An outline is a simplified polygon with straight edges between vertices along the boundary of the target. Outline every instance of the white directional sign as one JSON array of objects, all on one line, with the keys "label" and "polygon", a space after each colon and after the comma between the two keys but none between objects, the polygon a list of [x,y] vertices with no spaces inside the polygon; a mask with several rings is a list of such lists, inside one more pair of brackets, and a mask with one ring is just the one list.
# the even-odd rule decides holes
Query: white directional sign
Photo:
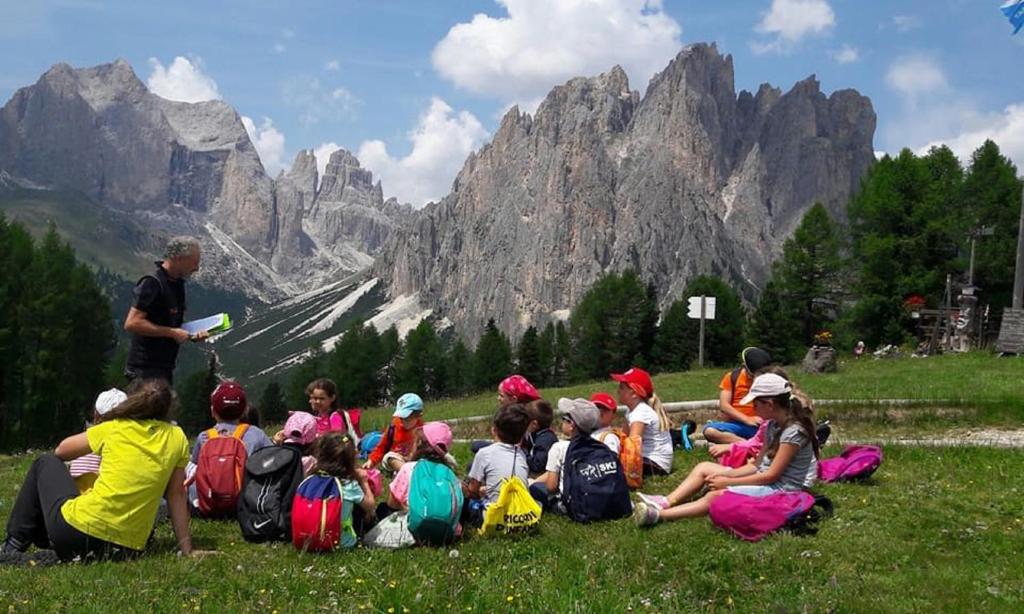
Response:
[{"label": "white directional sign", "polygon": [[701,308],[701,301],[703,298],[704,304],[704,308],[703,319],[711,320],[715,319],[715,312],[716,298],[708,296],[696,296],[688,298],[688,317],[692,319],[702,319]]}]

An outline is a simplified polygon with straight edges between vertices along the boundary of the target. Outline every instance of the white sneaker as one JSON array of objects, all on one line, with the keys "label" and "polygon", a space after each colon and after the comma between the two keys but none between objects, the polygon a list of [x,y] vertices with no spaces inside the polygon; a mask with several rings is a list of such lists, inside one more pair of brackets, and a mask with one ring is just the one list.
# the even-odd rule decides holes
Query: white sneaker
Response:
[{"label": "white sneaker", "polygon": [[658,495],[650,495],[642,493],[637,493],[638,497],[645,503],[655,507],[658,509],[667,509],[671,506],[666,496]]},{"label": "white sneaker", "polygon": [[659,518],[659,509],[646,503],[641,501],[634,506],[633,518],[636,524],[641,527],[652,526],[658,522]]}]

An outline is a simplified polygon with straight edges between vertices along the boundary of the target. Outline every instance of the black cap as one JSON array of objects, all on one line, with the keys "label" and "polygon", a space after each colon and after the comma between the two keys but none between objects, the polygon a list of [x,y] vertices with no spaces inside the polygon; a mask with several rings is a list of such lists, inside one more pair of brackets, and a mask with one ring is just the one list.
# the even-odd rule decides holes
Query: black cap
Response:
[{"label": "black cap", "polygon": [[753,374],[771,364],[771,355],[766,351],[757,347],[749,347],[744,349],[741,355],[744,366],[749,373]]}]

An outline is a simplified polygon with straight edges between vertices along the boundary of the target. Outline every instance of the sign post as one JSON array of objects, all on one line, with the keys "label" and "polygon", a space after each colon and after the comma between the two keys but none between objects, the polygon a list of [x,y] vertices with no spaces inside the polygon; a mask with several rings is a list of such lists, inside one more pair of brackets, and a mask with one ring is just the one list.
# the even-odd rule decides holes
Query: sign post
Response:
[{"label": "sign post", "polygon": [[716,297],[701,296],[689,297],[688,302],[688,317],[692,319],[697,319],[700,321],[699,336],[699,345],[698,364],[701,369],[704,365],[704,352],[705,320],[711,320],[715,319],[715,311]]}]

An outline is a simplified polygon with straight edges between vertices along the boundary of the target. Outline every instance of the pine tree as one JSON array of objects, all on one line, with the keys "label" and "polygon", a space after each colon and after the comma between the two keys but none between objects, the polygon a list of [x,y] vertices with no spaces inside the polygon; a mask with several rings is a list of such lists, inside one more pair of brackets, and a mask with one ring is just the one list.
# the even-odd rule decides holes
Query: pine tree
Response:
[{"label": "pine tree", "polygon": [[454,396],[463,396],[472,390],[473,360],[472,354],[461,339],[456,339],[446,356],[446,375],[447,381],[446,386],[448,393]]},{"label": "pine tree", "polygon": [[793,236],[784,242],[783,255],[773,273],[777,278],[777,288],[794,309],[800,328],[800,336],[792,341],[797,345],[808,346],[813,342],[814,335],[828,326],[837,316],[844,291],[842,285],[844,270],[841,253],[841,242],[835,226],[823,205],[816,203],[804,215]]},{"label": "pine tree", "polygon": [[271,380],[264,388],[261,394],[258,406],[264,423],[275,424],[281,424],[287,419],[287,412],[283,392],[280,386],[276,380]]},{"label": "pine tree", "polygon": [[569,382],[571,347],[571,341],[567,326],[562,320],[555,325],[554,332],[553,368],[550,384],[556,386],[564,386]]},{"label": "pine tree", "polygon": [[542,375],[540,363],[540,349],[537,329],[531,325],[526,330],[521,338],[517,348],[516,367],[516,371],[536,386],[541,385]]},{"label": "pine tree", "polygon": [[555,352],[555,327],[553,322],[548,322],[538,337],[538,349],[537,356],[539,376],[537,382],[533,382],[536,386],[545,387],[551,384],[554,378]]},{"label": "pine tree", "polygon": [[[1010,304],[1014,277],[1017,236],[1021,203],[1021,183],[1017,178],[1017,169],[1001,152],[994,142],[988,140],[973,153],[970,166],[963,184],[963,200],[965,211],[966,225],[975,228],[990,227],[993,231],[992,236],[983,236],[977,239],[974,283],[980,287],[997,313]],[[960,238],[965,256],[970,253],[967,233],[962,233]]]},{"label": "pine tree", "polygon": [[494,388],[504,378],[512,372],[512,353],[508,339],[497,327],[494,320],[490,318],[474,353],[474,369],[473,382],[475,387],[482,390]]},{"label": "pine tree", "polygon": [[404,349],[396,368],[397,388],[401,393],[414,392],[426,398],[437,398],[445,392],[444,352],[432,324],[427,320],[423,320],[406,337]]},{"label": "pine tree", "polygon": [[793,304],[784,299],[777,286],[777,282],[772,279],[766,285],[761,294],[759,302],[751,317],[749,328],[750,343],[767,351],[772,357],[773,361],[782,364],[791,364],[800,359],[803,347],[800,343],[800,327]]},{"label": "pine tree", "polygon": [[312,343],[308,351],[308,357],[296,367],[292,369],[289,375],[286,397],[287,406],[289,410],[298,411],[309,411],[308,398],[305,391],[309,383],[318,378],[328,376],[325,357],[319,342]]},{"label": "pine tree", "polygon": [[654,364],[658,370],[669,371],[681,371],[689,369],[691,364],[697,357],[697,350],[693,345],[693,341],[690,322],[688,315],[688,301],[680,300],[672,303],[664,313],[656,335],[654,347],[652,351]]},{"label": "pine tree", "polygon": [[397,397],[396,390],[396,366],[402,350],[402,344],[396,327],[393,325],[380,335],[380,364],[378,374],[377,402],[382,402]]},{"label": "pine tree", "polygon": [[208,359],[207,368],[189,375],[179,387],[179,409],[177,421],[180,426],[190,437],[213,425],[213,419],[211,414],[210,397],[218,384],[217,367],[215,354],[211,354]]}]

